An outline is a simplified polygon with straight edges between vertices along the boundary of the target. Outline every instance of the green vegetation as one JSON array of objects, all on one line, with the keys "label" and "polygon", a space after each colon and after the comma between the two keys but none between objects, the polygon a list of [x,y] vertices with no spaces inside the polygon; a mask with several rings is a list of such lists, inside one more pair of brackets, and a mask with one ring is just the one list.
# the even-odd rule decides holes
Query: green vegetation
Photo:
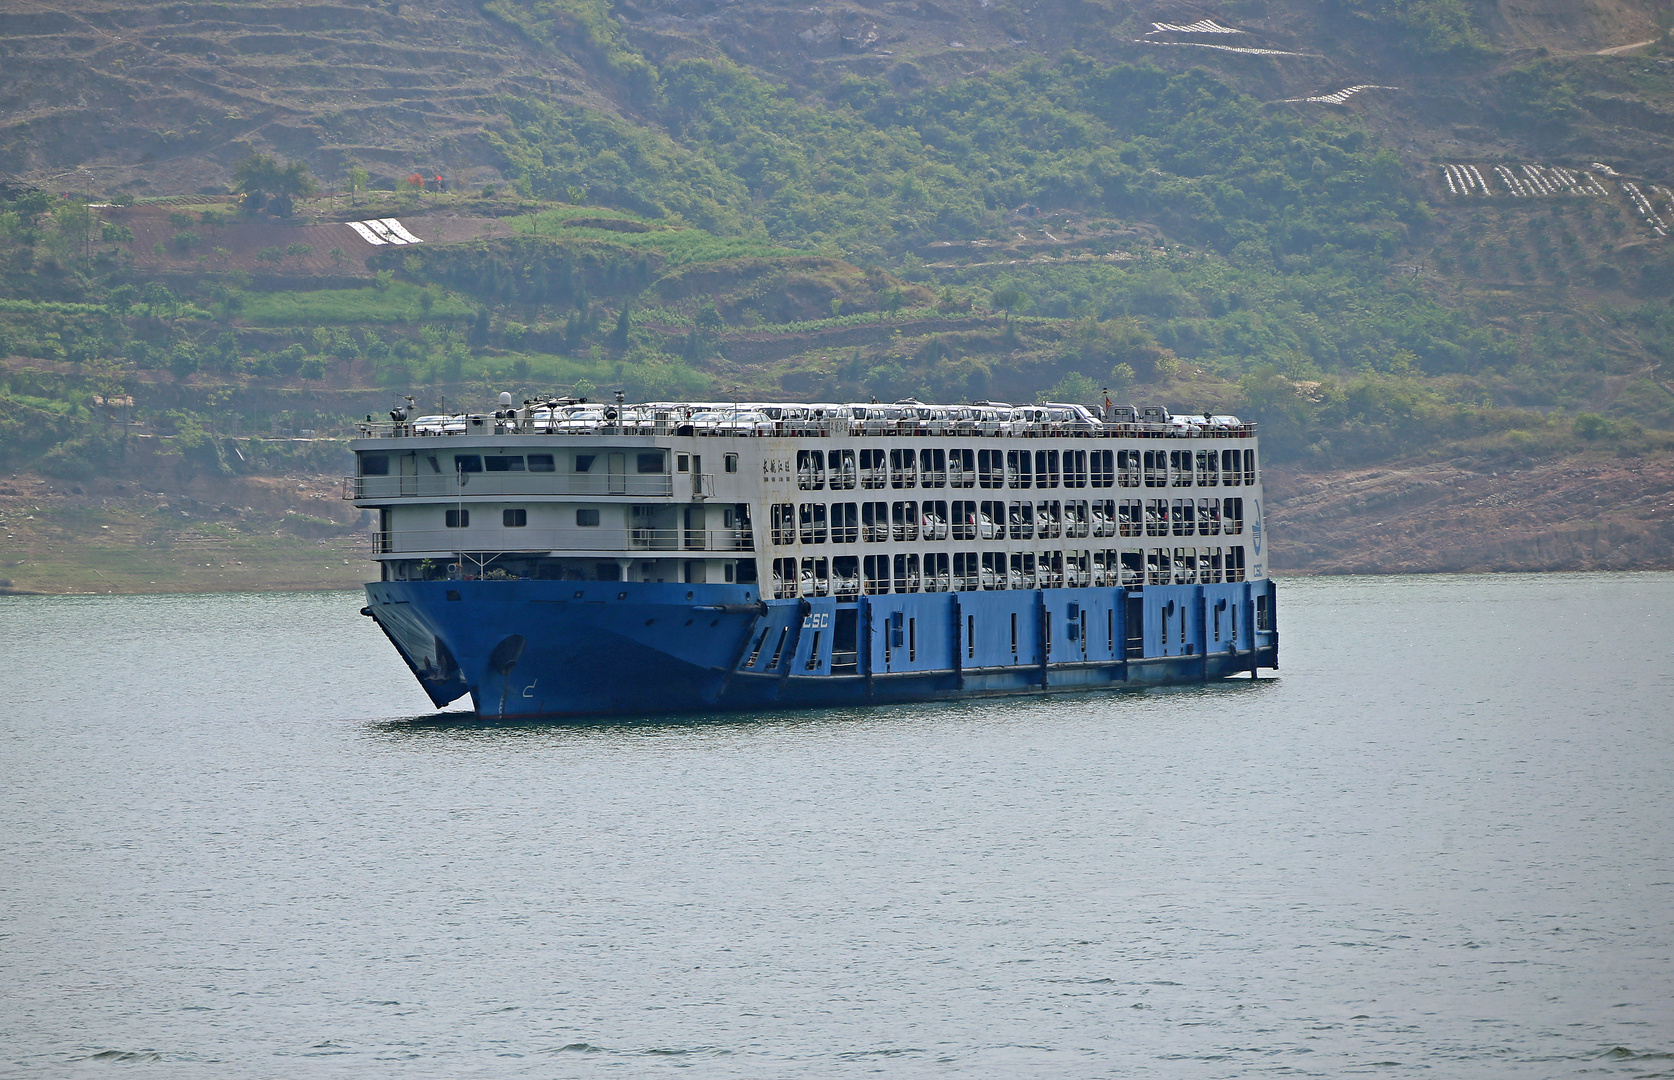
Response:
[{"label": "green vegetation", "polygon": [[[1405,166],[1355,119],[1270,107],[1212,74],[1066,56],[934,83],[906,74],[837,77],[800,96],[729,60],[678,53],[660,65],[639,54],[603,0],[489,0],[485,10],[532,41],[578,55],[633,107],[632,119],[594,107],[498,97],[488,137],[516,194],[462,201],[510,226],[492,239],[378,249],[365,287],[262,291],[229,265],[224,203],[169,204],[143,242],[203,270],[154,281],[132,271],[135,229],[90,215],[84,198],[25,193],[0,206],[0,353],[5,354],[0,460],[71,479],[121,456],[90,400],[134,392],[140,422],[169,433],[189,467],[228,476],[249,468],[228,430],[266,428],[288,395],[342,392],[343,404],[295,426],[341,431],[368,395],[460,401],[504,389],[661,398],[720,394],[1096,400],[1106,391],[1188,408],[1242,411],[1265,423],[1272,458],[1356,462],[1466,439],[1538,447],[1630,446],[1674,425],[1674,396],[1656,372],[1674,351],[1673,262],[1665,255],[1616,256],[1635,220],[1613,204],[1464,210],[1429,206]],[[1427,61],[1459,60],[1485,48],[1462,0],[1340,0],[1338,10]],[[1582,61],[1542,60],[1496,73],[1484,83],[1508,124],[1542,132],[1573,126],[1599,75]],[[308,216],[312,179],[301,165],[254,155],[238,166],[245,210]],[[261,277],[302,276],[315,247],[262,238]],[[406,213],[421,196],[368,193],[369,173],[352,165],[347,182],[358,213]],[[1616,289],[1614,306],[1515,290]],[[343,248],[321,245],[336,273],[361,272]]]},{"label": "green vegetation", "polygon": [[393,282],[382,288],[330,289],[240,294],[237,310],[242,321],[253,326],[310,327],[320,325],[349,325],[461,320],[473,318],[474,308],[459,296],[404,282]]},{"label": "green vegetation", "polygon": [[1469,10],[1462,0],[1337,0],[1344,8],[1384,29],[1392,32],[1400,45],[1421,58],[1468,57],[1486,53],[1490,49],[1472,22]]},{"label": "green vegetation", "polygon": [[[265,210],[281,217],[291,217],[296,200],[317,193],[319,187],[304,163],[296,161],[283,165],[268,155],[253,154],[238,164],[235,170],[235,189],[243,198],[246,211],[253,213]],[[191,219],[183,213],[179,217],[188,225]]]}]

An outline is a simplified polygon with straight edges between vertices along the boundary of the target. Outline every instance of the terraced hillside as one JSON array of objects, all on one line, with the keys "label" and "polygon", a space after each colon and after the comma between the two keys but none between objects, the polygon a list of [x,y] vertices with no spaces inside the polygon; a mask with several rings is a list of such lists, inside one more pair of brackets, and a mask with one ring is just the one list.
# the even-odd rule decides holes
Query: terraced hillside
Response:
[{"label": "terraced hillside", "polygon": [[[330,184],[359,162],[387,185],[416,168],[467,184],[498,177],[506,161],[485,134],[506,125],[504,94],[640,119],[657,67],[686,58],[726,56],[805,95],[830,94],[846,77],[882,78],[901,88],[939,83],[1073,50],[1106,60],[1146,61],[1172,68],[1201,65],[1260,98],[1307,111],[1352,107],[1407,157],[1600,159],[1641,174],[1674,180],[1674,109],[1664,65],[1633,62],[1633,48],[1656,38],[1655,0],[1478,0],[1471,9],[1485,44],[1500,50],[1471,58],[1430,55],[1363,12],[1392,6],[1377,0],[1224,0],[1183,6],[1173,0],[967,0],[859,0],[813,7],[781,0],[488,0],[168,3],[163,0],[23,0],[0,13],[0,171],[52,187],[173,195],[225,186],[233,163],[252,147],[304,160]],[[1538,123],[1554,83],[1574,122]],[[1339,101],[1333,96],[1359,85],[1387,88]]]},{"label": "terraced hillside", "polygon": [[[0,462],[35,499],[92,499],[91,477],[180,498],[187,513],[245,505],[250,482],[329,470],[351,420],[410,393],[428,408],[533,392],[826,399],[1118,398],[1259,419],[1270,464],[1290,470],[1292,569],[1389,566],[1644,565],[1667,559],[1661,502],[1623,517],[1594,500],[1533,497],[1542,477],[1632,475],[1661,492],[1674,428],[1674,41],[1660,37],[1664,0],[862,0],[808,7],[779,0],[461,0],[313,3],[20,0],[0,12],[0,178]],[[303,164],[326,189],[279,218],[228,194],[237,166],[255,152]],[[1553,543],[1493,550],[1504,495],[1547,524]],[[1464,476],[1442,526],[1416,502],[1392,530],[1387,487],[1431,506],[1427,476]],[[446,178],[446,191],[402,189],[411,172]],[[73,528],[34,538],[61,559]],[[371,169],[371,190],[344,191],[352,166]]]},{"label": "terraced hillside", "polygon": [[229,181],[232,165],[253,146],[306,160],[323,178],[340,179],[351,161],[380,173],[385,187],[417,166],[467,182],[492,173],[492,155],[481,138],[497,95],[509,93],[593,101],[598,97],[584,71],[554,50],[533,51],[521,33],[486,16],[466,0],[413,3],[161,3],[142,0],[69,0],[47,4],[25,2],[0,10],[0,170],[51,186],[162,195],[220,188]]}]

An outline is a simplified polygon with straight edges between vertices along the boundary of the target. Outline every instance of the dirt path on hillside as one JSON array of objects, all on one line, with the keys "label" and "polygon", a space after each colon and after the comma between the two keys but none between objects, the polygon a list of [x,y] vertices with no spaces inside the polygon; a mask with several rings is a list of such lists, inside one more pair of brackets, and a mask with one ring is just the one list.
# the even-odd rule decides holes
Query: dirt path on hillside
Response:
[{"label": "dirt path on hillside", "polygon": [[1599,49],[1593,54],[1603,56],[1618,55],[1654,44],[1657,39],[1653,38],[1638,42]]}]

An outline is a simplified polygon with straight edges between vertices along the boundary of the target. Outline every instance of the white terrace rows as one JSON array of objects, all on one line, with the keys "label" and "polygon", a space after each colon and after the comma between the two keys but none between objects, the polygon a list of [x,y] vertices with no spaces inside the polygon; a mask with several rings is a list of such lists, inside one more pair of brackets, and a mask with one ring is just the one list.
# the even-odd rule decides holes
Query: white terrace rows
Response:
[{"label": "white terrace rows", "polygon": [[1491,167],[1491,172],[1505,188],[1504,192],[1491,185],[1481,168],[1472,164],[1447,164],[1440,165],[1450,195],[1485,195],[1509,194],[1514,197],[1573,195],[1608,197],[1609,191],[1589,172],[1557,166],[1527,165],[1512,167],[1497,165]]},{"label": "white terrace rows", "polygon": [[1265,56],[1302,56],[1315,57],[1321,55],[1273,49],[1215,44],[1205,42],[1152,40],[1155,34],[1171,34],[1246,35],[1247,31],[1224,26],[1211,19],[1202,19],[1188,24],[1152,22],[1153,29],[1140,39],[1133,39],[1138,43],[1153,45],[1200,48],[1238,54]]},{"label": "white terrace rows", "polygon": [[1396,87],[1368,84],[1360,84],[1327,94],[1294,99],[1282,99],[1281,103],[1325,103],[1339,105],[1345,104],[1351,97],[1362,92],[1370,90],[1400,90]]},{"label": "white terrace rows", "polygon": [[1188,25],[1180,25],[1158,22],[1152,22],[1154,29],[1148,32],[1147,36],[1169,32],[1178,33],[1243,34],[1247,31],[1222,26],[1211,19],[1204,19]]},{"label": "white terrace rows", "polygon": [[[1646,221],[1659,236],[1668,236],[1662,219],[1657,213],[1650,201],[1635,183],[1623,180],[1621,185],[1627,191],[1635,206]],[[1653,191],[1658,190],[1653,186]]]},{"label": "white terrace rows", "polygon": [[1323,54],[1305,53],[1289,51],[1221,45],[1208,43],[1189,42],[1155,41],[1143,38],[1135,40],[1141,43],[1160,46],[1193,47],[1240,54],[1270,56],[1319,57]]},{"label": "white terrace rows", "polygon": [[398,219],[372,219],[345,223],[353,230],[364,240],[373,246],[419,244],[425,242],[405,228]]}]

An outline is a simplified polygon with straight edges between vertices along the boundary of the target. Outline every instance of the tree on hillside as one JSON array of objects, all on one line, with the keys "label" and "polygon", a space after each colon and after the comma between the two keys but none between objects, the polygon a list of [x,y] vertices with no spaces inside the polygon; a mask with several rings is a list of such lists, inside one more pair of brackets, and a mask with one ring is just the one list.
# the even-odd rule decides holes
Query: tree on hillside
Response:
[{"label": "tree on hillside", "polygon": [[272,156],[254,153],[235,167],[235,191],[244,197],[244,208],[251,213],[267,210],[276,216],[287,217],[292,213],[295,199],[318,193],[318,186],[305,164],[297,160],[283,166]]},{"label": "tree on hillside", "polygon": [[1006,318],[1009,324],[1015,309],[1026,304],[1029,298],[1022,290],[1013,285],[1008,284],[994,290],[990,296],[990,304],[1004,311]]}]

